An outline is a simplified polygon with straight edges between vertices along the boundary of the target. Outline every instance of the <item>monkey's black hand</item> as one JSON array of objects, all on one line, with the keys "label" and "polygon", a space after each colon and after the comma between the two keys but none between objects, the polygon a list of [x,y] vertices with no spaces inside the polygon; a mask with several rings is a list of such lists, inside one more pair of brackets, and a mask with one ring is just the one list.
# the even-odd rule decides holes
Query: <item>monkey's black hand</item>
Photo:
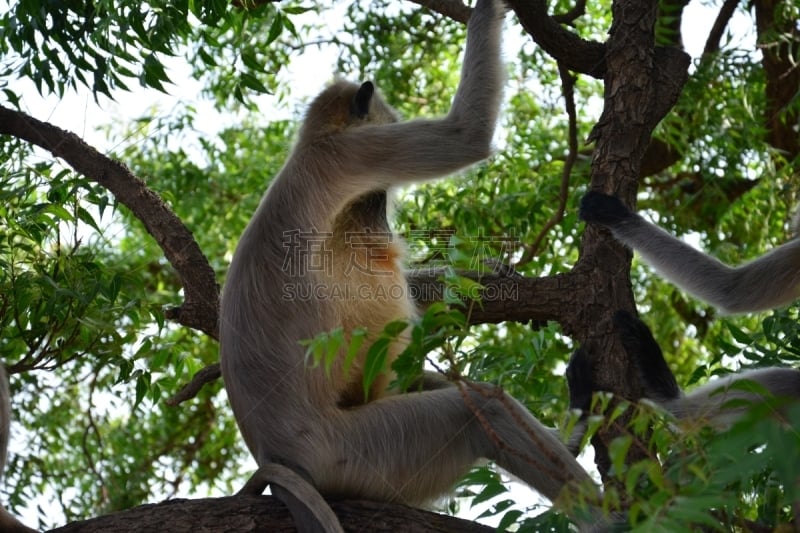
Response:
[{"label": "monkey's black hand", "polygon": [[600,224],[606,226],[613,226],[635,215],[622,202],[619,198],[601,193],[590,191],[582,198],[580,206],[579,215],[581,219],[587,222]]},{"label": "monkey's black hand", "polygon": [[581,347],[573,353],[567,368],[566,373],[570,400],[569,407],[572,409],[579,409],[587,414],[591,406],[591,401],[592,395],[595,390],[595,385],[593,381],[593,369],[589,354],[585,348]]},{"label": "monkey's black hand", "polygon": [[663,353],[647,325],[628,311],[618,310],[614,315],[613,320],[614,326],[626,352],[637,365],[645,390],[646,397],[657,400],[676,399],[680,397],[681,392],[674,376],[664,358]]}]

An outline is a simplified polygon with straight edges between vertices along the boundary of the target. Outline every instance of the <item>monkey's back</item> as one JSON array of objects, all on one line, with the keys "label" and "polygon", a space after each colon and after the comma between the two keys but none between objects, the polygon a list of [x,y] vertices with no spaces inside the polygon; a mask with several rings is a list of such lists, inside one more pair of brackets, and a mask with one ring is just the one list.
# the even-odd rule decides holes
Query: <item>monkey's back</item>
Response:
[{"label": "monkey's back", "polygon": [[[273,449],[282,450],[312,439],[321,419],[330,420],[340,410],[364,401],[362,378],[367,347],[389,321],[412,318],[414,311],[401,265],[403,247],[385,223],[385,192],[351,202],[341,214],[331,210],[319,188],[311,188],[317,170],[302,153],[295,154],[275,179],[242,236],[230,267],[222,298],[220,317],[221,366],[225,385],[244,438],[258,462],[271,455]],[[365,328],[369,337],[345,373],[343,351],[328,369],[322,364],[312,368],[301,342],[341,326],[347,338],[354,328]],[[377,380],[369,399],[379,396],[391,379],[387,374]],[[389,348],[387,367],[405,345],[403,338]]]}]

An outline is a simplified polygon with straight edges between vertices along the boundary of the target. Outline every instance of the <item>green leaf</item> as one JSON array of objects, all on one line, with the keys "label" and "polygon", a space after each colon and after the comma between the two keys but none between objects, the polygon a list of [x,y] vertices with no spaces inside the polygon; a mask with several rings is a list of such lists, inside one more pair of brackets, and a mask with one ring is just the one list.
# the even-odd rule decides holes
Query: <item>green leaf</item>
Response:
[{"label": "green leaf", "polygon": [[388,349],[392,342],[388,337],[380,337],[369,347],[365,361],[364,373],[362,381],[364,396],[365,399],[369,398],[369,392],[372,385],[379,375],[386,371],[386,361],[388,354]]},{"label": "green leaf", "polygon": [[265,44],[269,45],[275,41],[279,37],[283,30],[285,25],[285,18],[278,12],[276,12],[272,23],[269,29],[267,37]]},{"label": "green leaf", "polygon": [[257,78],[250,74],[244,72],[240,74],[240,80],[242,85],[250,89],[259,93],[268,93],[269,91],[265,85]]},{"label": "green leaf", "polygon": [[346,351],[343,367],[343,373],[348,376],[352,363],[360,353],[362,345],[366,339],[367,334],[367,330],[363,328],[357,328],[350,332],[350,341],[347,347],[347,353]]}]

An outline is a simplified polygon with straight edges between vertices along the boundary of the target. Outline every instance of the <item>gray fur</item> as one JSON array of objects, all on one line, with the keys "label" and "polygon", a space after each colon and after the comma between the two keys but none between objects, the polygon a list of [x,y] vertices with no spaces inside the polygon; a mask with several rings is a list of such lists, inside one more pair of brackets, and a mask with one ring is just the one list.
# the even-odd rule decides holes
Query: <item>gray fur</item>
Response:
[{"label": "gray fur", "polygon": [[[790,368],[771,367],[740,372],[709,382],[685,395],[678,386],[674,376],[664,358],[663,352],[645,323],[628,311],[618,309],[613,318],[615,329],[626,352],[640,375],[644,398],[662,406],[678,419],[707,424],[719,430],[726,429],[740,418],[752,405],[767,402],[776,409],[781,410],[789,403],[796,403],[800,398],[800,371]],[[577,454],[581,440],[587,428],[586,417],[590,410],[592,394],[601,389],[594,380],[596,359],[592,357],[586,348],[580,347],[572,356],[566,372],[570,395],[570,408],[582,411],[584,415],[573,431],[568,441],[568,447]]]},{"label": "gray fur", "polygon": [[[689,394],[677,399],[663,399],[652,397],[654,401],[658,402],[679,419],[705,420],[719,429],[725,429],[741,417],[744,412],[753,404],[765,401],[760,389],[777,398],[800,400],[800,371],[791,368],[772,367],[742,372],[709,382],[695,389]],[[748,387],[747,382],[755,383],[756,387]],[[735,387],[730,386],[737,383]]]},{"label": "gray fur", "polygon": [[753,261],[737,267],[731,267],[699,251],[636,214],[610,226],[615,237],[627,246],[639,253],[643,260],[654,267],[662,276],[694,296],[713,305],[726,313],[741,313],[765,310],[789,304],[800,296],[800,239],[794,239],[770,251]]},{"label": "gray fur", "polygon": [[[292,154],[271,185],[241,239],[232,262],[222,298],[220,330],[222,373],[234,413],[246,442],[260,466],[275,461],[302,466],[322,495],[422,504],[444,495],[479,458],[490,458],[555,502],[567,484],[592,481],[550,429],[544,428],[523,406],[492,386],[480,384],[463,388],[438,384],[435,389],[401,394],[386,390],[391,377],[388,365],[403,350],[402,340],[390,347],[386,371],[365,400],[360,388],[364,353],[360,354],[347,373],[339,359],[329,372],[307,366],[300,341],[337,327],[365,327],[373,339],[390,320],[414,318],[415,312],[401,264],[403,248],[394,236],[388,244],[379,231],[385,227],[385,193],[391,186],[448,176],[489,156],[504,83],[504,68],[500,58],[500,39],[504,6],[500,0],[479,0],[468,26],[468,38],[461,80],[450,111],[444,118],[399,122],[395,113],[376,93],[365,118],[348,103],[359,87],[340,80],[321,93],[311,105]],[[321,234],[329,263],[324,269],[299,273],[286,266],[287,236],[299,231],[306,235],[313,230]],[[386,257],[379,272],[366,273],[346,268],[356,260],[368,260],[368,252],[347,242],[352,231],[360,231],[373,252]],[[325,290],[308,299],[287,297],[286,287],[305,283]],[[370,296],[353,299],[330,297],[332,287],[345,290],[367,288]],[[374,297],[380,289],[399,290],[386,299]],[[476,408],[489,427],[481,423],[470,406]]]},{"label": "gray fur", "polygon": [[295,527],[299,533],[344,533],[344,530],[330,507],[312,485],[292,469],[284,465],[273,463],[261,465],[237,495],[258,495],[262,494],[267,485],[271,485],[271,492],[287,505],[292,515]]}]

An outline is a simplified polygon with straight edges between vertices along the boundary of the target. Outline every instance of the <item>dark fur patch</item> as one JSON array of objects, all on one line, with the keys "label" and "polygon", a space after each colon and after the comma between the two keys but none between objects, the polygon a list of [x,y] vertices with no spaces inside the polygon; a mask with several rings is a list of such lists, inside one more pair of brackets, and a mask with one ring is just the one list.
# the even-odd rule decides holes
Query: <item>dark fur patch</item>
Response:
[{"label": "dark fur patch", "polygon": [[372,82],[367,81],[360,86],[353,99],[352,104],[352,111],[355,116],[362,119],[368,115],[371,101],[374,94],[374,86]]}]

